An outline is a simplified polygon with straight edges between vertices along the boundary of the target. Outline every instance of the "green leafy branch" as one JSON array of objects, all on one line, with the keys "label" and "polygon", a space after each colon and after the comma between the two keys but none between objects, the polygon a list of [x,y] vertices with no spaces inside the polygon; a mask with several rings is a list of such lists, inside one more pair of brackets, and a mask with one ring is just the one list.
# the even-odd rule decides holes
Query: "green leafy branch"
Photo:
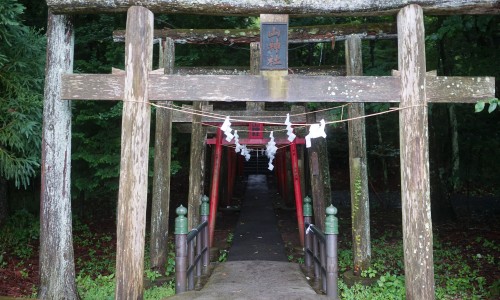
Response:
[{"label": "green leafy branch", "polygon": [[488,111],[490,113],[492,113],[497,108],[499,101],[499,99],[497,98],[492,98],[492,99],[485,101],[478,101],[475,106],[475,112],[478,113],[484,110],[487,102],[489,104]]}]

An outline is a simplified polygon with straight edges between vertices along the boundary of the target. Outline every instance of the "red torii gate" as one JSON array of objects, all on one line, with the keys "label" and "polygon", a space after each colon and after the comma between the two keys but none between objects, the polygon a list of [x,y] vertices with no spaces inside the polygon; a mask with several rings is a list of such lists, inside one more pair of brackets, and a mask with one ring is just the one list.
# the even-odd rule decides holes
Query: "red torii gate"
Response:
[{"label": "red torii gate", "polygon": [[[209,220],[210,246],[213,242],[217,209],[219,201],[220,171],[222,156],[222,146],[234,144],[223,139],[222,130],[218,127],[215,138],[207,139],[207,144],[215,145],[215,152],[212,167],[212,180],[210,188],[210,209]],[[291,142],[283,138],[274,139],[277,145],[289,145],[290,149],[295,202],[300,241],[302,246],[304,245],[304,226],[302,192],[301,188],[300,175],[297,150],[297,144],[305,144],[305,139],[297,137]],[[260,123],[248,123],[249,138],[244,138],[240,139],[240,143],[244,145],[264,145],[269,142],[269,138],[263,138],[263,126],[253,126],[256,125],[264,125]],[[230,190],[234,182],[231,178],[235,176],[228,176],[228,186]],[[279,167],[277,173],[284,172]],[[277,163],[283,167],[283,161]],[[234,125],[242,125],[236,123]],[[231,195],[231,191],[227,194]],[[286,197],[284,194],[282,197]]]}]

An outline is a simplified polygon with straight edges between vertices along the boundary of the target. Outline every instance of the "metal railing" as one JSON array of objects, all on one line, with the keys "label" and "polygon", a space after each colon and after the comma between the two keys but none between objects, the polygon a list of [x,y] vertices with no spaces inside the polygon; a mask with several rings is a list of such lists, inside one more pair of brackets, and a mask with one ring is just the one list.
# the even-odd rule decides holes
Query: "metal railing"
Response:
[{"label": "metal railing", "polygon": [[187,230],[187,219],[185,216],[188,210],[182,205],[175,210],[178,216],[175,220],[175,234],[176,256],[175,262],[176,282],[176,294],[195,289],[195,273],[197,278],[208,271],[209,259],[209,248],[208,244],[209,236],[208,226],[209,204],[209,200],[207,196],[203,196],[200,212],[201,223],[189,232]]},{"label": "metal railing", "polygon": [[305,234],[304,244],[305,266],[309,269],[313,266],[315,278],[322,280],[322,289],[326,292],[327,296],[333,299],[338,299],[338,264],[337,247],[338,225],[338,220],[335,216],[337,210],[332,204],[326,209],[325,232],[322,231],[312,223],[312,207],[310,197],[305,197],[303,207]]}]

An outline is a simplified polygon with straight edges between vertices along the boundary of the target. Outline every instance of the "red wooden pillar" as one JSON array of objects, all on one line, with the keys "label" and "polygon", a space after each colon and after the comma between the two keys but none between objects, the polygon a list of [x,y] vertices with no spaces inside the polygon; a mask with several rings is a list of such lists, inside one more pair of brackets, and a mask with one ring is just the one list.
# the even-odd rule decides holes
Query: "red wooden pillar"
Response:
[{"label": "red wooden pillar", "polygon": [[285,203],[287,206],[291,206],[291,205],[288,193],[287,180],[287,165],[286,148],[282,148],[281,152],[280,167],[282,186],[282,193],[283,199]]},{"label": "red wooden pillar", "polygon": [[209,225],[210,239],[210,248],[213,244],[213,240],[217,209],[218,205],[220,173],[221,162],[222,156],[222,132],[220,128],[218,128],[216,136],[216,144],[213,163],[212,173],[212,177],[210,199]]},{"label": "red wooden pillar", "polygon": [[226,202],[227,206],[231,206],[231,201],[233,194],[234,186],[236,171],[236,163],[237,165],[236,158],[236,153],[232,148],[228,148],[227,163],[227,185],[228,183],[227,190],[227,200]]},{"label": "red wooden pillar", "polygon": [[238,168],[238,172],[237,172],[239,176],[243,176],[244,174],[244,157],[240,155],[237,155],[236,153],[237,158]]},{"label": "red wooden pillar", "polygon": [[298,158],[296,144],[295,139],[290,145],[291,161],[292,165],[292,169],[294,188],[296,210],[298,225],[301,246],[304,246],[304,221],[303,212],[302,193],[301,188],[299,167],[298,162]]},{"label": "red wooden pillar", "polygon": [[[282,184],[281,179],[281,150],[278,150],[276,153],[276,157],[274,161],[274,172],[276,175],[276,179],[278,183],[278,194],[279,192],[282,198],[283,196],[283,187],[280,185]],[[285,201],[285,199],[282,200]]]}]

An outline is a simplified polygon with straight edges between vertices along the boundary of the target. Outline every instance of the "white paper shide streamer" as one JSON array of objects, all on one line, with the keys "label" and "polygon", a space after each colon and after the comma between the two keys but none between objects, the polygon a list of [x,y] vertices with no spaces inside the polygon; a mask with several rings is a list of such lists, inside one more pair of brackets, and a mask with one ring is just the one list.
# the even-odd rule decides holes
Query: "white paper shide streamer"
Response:
[{"label": "white paper shide streamer", "polygon": [[245,146],[247,145],[241,145],[239,142],[239,136],[237,132],[237,130],[236,129],[234,133],[235,145],[235,152],[237,153],[241,153],[241,155],[245,157],[245,158],[247,162],[250,158],[250,155],[251,149],[249,149]]},{"label": "white paper shide streamer", "polygon": [[286,127],[287,131],[288,139],[289,142],[293,142],[296,137],[296,136],[293,132],[292,123],[290,121],[290,117],[288,113],[287,112],[287,116],[285,122]]},{"label": "white paper shide streamer", "polygon": [[306,137],[305,135],[306,144],[306,148],[310,148],[311,146],[311,139],[321,137],[326,138],[325,127],[326,123],[325,123],[324,119],[322,119],[319,124],[312,124],[309,129],[309,133]]},{"label": "white paper shide streamer", "polygon": [[231,133],[232,131],[231,127],[230,129],[231,124],[229,120],[229,116],[226,116],[226,118],[222,126],[221,125],[221,130],[223,131],[226,136],[226,141],[229,142],[234,138],[234,135]]},{"label": "white paper shide streamer", "polygon": [[274,160],[277,149],[275,141],[273,134],[273,133],[271,130],[270,137],[270,141],[267,143],[266,148],[266,154],[269,159],[268,168],[271,172],[274,168],[272,161]]}]

